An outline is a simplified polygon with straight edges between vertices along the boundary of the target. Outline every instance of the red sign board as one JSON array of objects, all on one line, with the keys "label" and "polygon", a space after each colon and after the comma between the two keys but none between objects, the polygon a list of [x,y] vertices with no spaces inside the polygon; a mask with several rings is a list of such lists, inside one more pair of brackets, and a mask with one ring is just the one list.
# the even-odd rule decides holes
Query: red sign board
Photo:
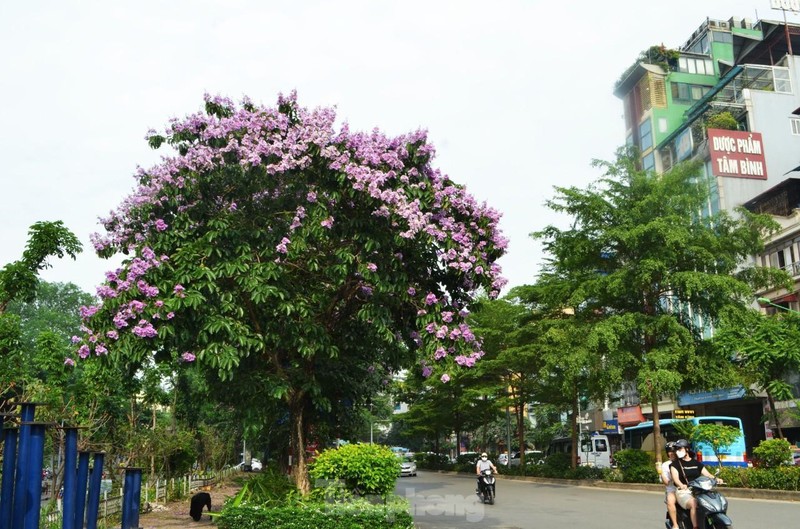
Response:
[{"label": "red sign board", "polygon": [[763,143],[761,133],[742,131],[737,131],[717,129],[708,129],[708,141],[713,174],[717,176],[745,178],[767,180],[767,173]]},{"label": "red sign board", "polygon": [[646,420],[642,413],[640,406],[636,405],[637,406],[618,407],[617,412],[618,424],[622,426],[627,426],[636,425]]}]

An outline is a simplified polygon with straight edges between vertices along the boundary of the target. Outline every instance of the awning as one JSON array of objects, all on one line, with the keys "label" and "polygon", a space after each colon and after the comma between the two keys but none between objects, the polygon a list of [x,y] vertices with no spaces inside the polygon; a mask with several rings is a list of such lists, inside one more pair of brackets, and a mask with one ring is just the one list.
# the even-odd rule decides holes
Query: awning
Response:
[{"label": "awning", "polygon": [[617,409],[617,418],[619,426],[626,426],[637,425],[646,420],[639,405],[633,406],[621,407]]}]

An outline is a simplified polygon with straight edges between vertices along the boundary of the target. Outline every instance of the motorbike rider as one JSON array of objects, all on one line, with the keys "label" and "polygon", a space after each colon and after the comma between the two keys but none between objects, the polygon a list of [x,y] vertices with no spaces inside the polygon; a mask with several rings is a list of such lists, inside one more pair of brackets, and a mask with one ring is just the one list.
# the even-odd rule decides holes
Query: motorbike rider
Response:
[{"label": "motorbike rider", "polygon": [[[699,529],[697,514],[697,505],[695,500],[688,485],[691,481],[702,475],[714,480],[715,478],[705,467],[701,462],[697,461],[689,450],[690,443],[684,439],[679,439],[674,443],[676,459],[671,463],[670,468],[672,479],[676,486],[676,495],[677,503],[684,509],[689,511],[694,529]],[[722,479],[716,478],[716,482],[720,484],[724,483]]]},{"label": "motorbike rider", "polygon": [[659,470],[660,477],[665,486],[665,502],[667,505],[667,509],[673,529],[680,529],[677,522],[676,501],[676,487],[672,479],[670,467],[672,462],[677,459],[675,452],[675,442],[669,442],[664,446],[669,460],[662,463]]},{"label": "motorbike rider", "polygon": [[476,464],[476,471],[477,479],[476,492],[480,492],[481,479],[481,475],[484,470],[490,469],[496,474],[498,473],[497,469],[494,465],[488,458],[488,454],[485,452],[483,452],[480,457]]}]

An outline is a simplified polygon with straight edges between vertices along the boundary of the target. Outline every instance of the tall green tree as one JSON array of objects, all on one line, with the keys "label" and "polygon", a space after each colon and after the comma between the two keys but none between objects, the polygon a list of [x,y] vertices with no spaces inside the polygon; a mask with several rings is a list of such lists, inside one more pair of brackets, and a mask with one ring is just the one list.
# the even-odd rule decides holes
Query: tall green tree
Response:
[{"label": "tall green tree", "polygon": [[779,438],[784,438],[779,413],[775,405],[776,401],[794,399],[792,388],[787,379],[787,374],[800,372],[800,316],[791,312],[780,312],[773,315],[766,315],[754,310],[727,311],[723,322],[714,338],[714,344],[726,355],[735,359],[743,372],[745,380],[760,390],[766,392],[770,407],[770,415],[776,425]]},{"label": "tall green tree", "polygon": [[43,270],[50,268],[49,257],[56,257],[61,258],[68,256],[75,259],[76,255],[81,252],[82,246],[77,237],[68,229],[64,225],[62,221],[41,221],[32,225],[28,231],[29,238],[22,256],[19,260],[6,264],[0,271],[0,313],[4,313],[8,303],[15,299],[30,301],[34,299],[39,279],[38,274]]},{"label": "tall green tree", "polygon": [[32,225],[28,231],[29,238],[21,258],[5,265],[0,270],[0,411],[8,411],[7,401],[21,391],[21,383],[28,365],[25,355],[25,346],[30,347],[33,338],[30,334],[23,336],[19,315],[7,313],[7,307],[12,301],[33,302],[39,283],[38,273],[50,267],[49,258],[69,256],[74,259],[83,247],[76,236],[59,221],[50,222],[42,221]]},{"label": "tall green tree", "polygon": [[[724,308],[752,303],[752,286],[787,280],[785,274],[767,269],[741,266],[762,248],[761,236],[777,227],[769,217],[738,209],[736,217],[724,211],[704,217],[710,191],[697,163],[682,163],[660,176],[639,169],[632,154],[621,149],[615,162],[596,161],[593,165],[604,171],[603,177],[585,189],[556,187],[556,197],[547,202],[549,208],[568,217],[569,228],[551,225],[533,235],[542,242],[548,258],[538,279],[548,293],[547,304],[570,308],[587,321],[594,320],[593,332],[603,334],[605,343],[614,345],[607,353],[617,356],[617,364],[627,365],[626,378],[635,381],[642,399],[651,403],[654,419],[658,419],[660,395],[673,395],[689,383],[713,388],[731,383],[723,377],[731,370],[696,369],[699,357],[704,366],[725,366],[729,359],[712,358],[713,351],[702,344],[706,333],[717,323]],[[657,420],[654,438],[660,439]],[[660,460],[660,446],[655,449]]]},{"label": "tall green tree", "polygon": [[[269,389],[259,397],[280,400],[290,413],[294,479],[303,493],[309,489],[305,451],[311,413],[332,410],[331,389],[337,389],[336,398],[364,403],[364,380],[372,367],[388,375],[423,358],[455,368],[472,363],[482,355],[462,312],[479,291],[495,297],[503,284],[496,262],[507,244],[497,228],[498,213],[476,202],[465,190],[432,166],[433,149],[422,131],[390,139],[377,131],[367,134],[334,129],[335,113],[330,109],[304,110],[293,97],[281,97],[275,109],[208,96],[204,113],[173,122],[165,133],[150,135],[151,146],[171,145],[178,154],[137,175],[139,187],[105,222],[107,234],[94,240],[101,256],[122,252],[129,256],[119,271],[109,275],[100,293],[104,302],[86,313],[89,332],[78,353],[82,357],[110,354],[111,358],[139,364],[154,353],[157,362],[198,362],[234,384],[248,358],[255,358]],[[450,379],[449,367],[440,377]]]},{"label": "tall green tree", "polygon": [[521,465],[525,464],[526,433],[529,429],[528,413],[530,406],[539,399],[542,386],[539,379],[539,372],[541,365],[541,352],[536,341],[538,331],[530,322],[532,315],[528,306],[506,299],[485,300],[471,316],[471,321],[477,335],[481,337],[486,357],[477,369],[485,375],[485,383],[499,412],[505,409],[514,415],[514,429],[517,445],[520,451]]}]

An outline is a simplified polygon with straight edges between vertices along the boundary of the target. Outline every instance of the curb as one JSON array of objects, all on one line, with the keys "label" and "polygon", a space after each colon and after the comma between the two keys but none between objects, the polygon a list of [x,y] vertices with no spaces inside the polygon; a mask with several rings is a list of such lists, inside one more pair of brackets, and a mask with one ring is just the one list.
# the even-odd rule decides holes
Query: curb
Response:
[{"label": "curb", "polygon": [[[656,492],[664,493],[664,486],[657,484],[609,482],[597,480],[579,480],[498,474],[504,479],[554,485],[587,487],[617,490],[630,490]],[[800,491],[790,491],[762,489],[731,488],[724,486],[720,488],[725,497],[732,498],[800,502]],[[427,472],[435,472],[444,474],[463,475],[472,475],[464,472],[438,470],[434,471],[423,469]]]}]

